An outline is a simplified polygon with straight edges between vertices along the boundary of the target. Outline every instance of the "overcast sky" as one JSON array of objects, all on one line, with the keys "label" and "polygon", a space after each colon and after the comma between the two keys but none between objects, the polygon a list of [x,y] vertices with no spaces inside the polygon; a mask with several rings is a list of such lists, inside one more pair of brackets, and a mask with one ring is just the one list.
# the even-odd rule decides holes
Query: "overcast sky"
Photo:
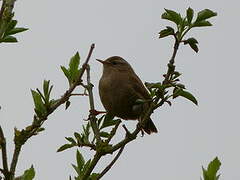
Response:
[{"label": "overcast sky", "polygon": [[[172,53],[173,40],[169,38],[158,40],[158,31],[170,23],[159,18],[164,11],[164,8],[173,9],[182,13],[190,6],[196,11],[208,8],[219,13],[216,18],[210,19],[214,26],[201,29],[195,29],[189,35],[198,38],[200,50],[197,54],[187,47],[181,47],[176,58],[177,70],[183,74],[181,79],[189,91],[195,95],[200,103],[198,107],[185,99],[179,98],[175,100],[172,107],[166,105],[162,107],[153,114],[152,118],[160,133],[149,136],[140,137],[132,143],[128,144],[119,160],[103,179],[107,180],[118,179],[137,179],[141,180],[154,179],[177,180],[177,179],[192,180],[199,179],[201,174],[201,165],[205,166],[217,155],[222,162],[220,179],[231,180],[240,179],[239,171],[240,151],[239,93],[240,89],[238,68],[240,64],[238,60],[240,16],[238,1],[228,0],[230,1],[205,0],[199,1],[187,0],[177,1],[173,0],[163,1],[150,0],[146,1],[140,0],[104,0],[100,1],[94,0],[89,1],[75,0],[66,1],[48,0],[35,1],[31,0],[16,1],[15,17],[19,22],[18,26],[26,27],[31,30],[18,35],[19,44],[1,44],[0,49],[0,80],[1,84],[0,103],[2,108],[0,112],[0,122],[7,138],[8,152],[12,157],[13,143],[13,127],[23,128],[32,122],[33,112],[33,103],[30,90],[41,86],[44,79],[50,79],[54,85],[53,94],[54,98],[58,98],[66,90],[68,83],[60,69],[60,65],[67,65],[71,56],[78,51],[84,61],[91,43],[95,43],[96,47],[90,63],[97,110],[103,110],[98,94],[97,85],[102,72],[102,66],[93,59],[97,58],[104,59],[110,56],[117,55],[121,56],[129,62],[143,81],[153,82],[162,81],[162,74],[166,72],[166,65]],[[88,97],[74,97],[70,108],[66,112],[62,106],[52,115],[44,125],[46,131],[28,141],[22,150],[17,168],[18,175],[33,164],[36,170],[36,180],[56,179],[63,180],[76,173],[70,165],[75,162],[75,148],[61,153],[56,153],[57,148],[65,143],[64,137],[73,135],[74,131],[80,131],[83,120],[88,114]],[[102,163],[97,170],[102,169],[109,159],[103,159]],[[90,158],[89,151],[81,150],[86,158]],[[133,123],[125,122],[127,126]]]}]

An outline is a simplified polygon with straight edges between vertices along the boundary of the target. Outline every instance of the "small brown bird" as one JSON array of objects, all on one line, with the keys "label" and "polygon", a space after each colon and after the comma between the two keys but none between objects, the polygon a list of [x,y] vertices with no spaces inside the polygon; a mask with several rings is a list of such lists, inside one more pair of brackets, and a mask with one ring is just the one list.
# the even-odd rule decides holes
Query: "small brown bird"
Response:
[{"label": "small brown bird", "polygon": [[[118,56],[113,56],[103,61],[103,60],[96,59],[103,64],[103,73],[101,78],[99,82],[99,92],[102,103],[106,110],[110,115],[119,117],[126,120],[134,120],[138,119],[140,121],[142,116],[149,106],[149,102],[141,103],[136,103],[137,99],[147,100],[151,99],[149,94],[147,90],[128,62],[122,58]],[[154,124],[152,120],[149,118],[146,123],[143,129],[148,135],[154,132],[157,133],[157,129]]]}]

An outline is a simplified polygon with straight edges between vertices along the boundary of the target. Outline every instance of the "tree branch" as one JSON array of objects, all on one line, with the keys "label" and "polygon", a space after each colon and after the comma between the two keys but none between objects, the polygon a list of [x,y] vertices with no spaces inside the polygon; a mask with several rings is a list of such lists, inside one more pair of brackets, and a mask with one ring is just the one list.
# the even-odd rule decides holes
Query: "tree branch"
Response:
[{"label": "tree branch", "polygon": [[97,178],[97,180],[98,180],[106,174],[111,168],[120,156],[123,151],[125,146],[122,146],[117,154],[110,164],[103,170]]},{"label": "tree branch", "polygon": [[87,180],[89,177],[92,171],[102,156],[102,155],[97,152],[96,153],[94,156],[93,160],[92,160],[90,165],[88,169],[86,170],[82,179],[83,180]]},{"label": "tree branch", "polygon": [[109,136],[107,140],[106,141],[107,144],[109,144],[113,137],[115,135],[118,128],[121,122],[121,119],[114,127],[111,131]]},{"label": "tree branch", "polygon": [[2,150],[2,158],[3,170],[3,174],[6,176],[8,176],[9,172],[8,167],[7,156],[6,143],[6,139],[5,139],[3,131],[1,125],[0,127],[0,146]]},{"label": "tree branch", "polygon": [[[16,167],[18,160],[22,145],[16,145],[15,143],[15,147],[13,156],[10,169],[10,176],[9,180],[13,180],[14,178]],[[6,180],[8,180],[7,178]]]},{"label": "tree branch", "polygon": [[[93,86],[90,80],[90,67],[87,63],[86,65],[87,77],[87,85],[86,87],[88,91],[89,96],[90,112],[93,112],[95,109],[94,103],[93,92],[92,90]],[[96,122],[97,120],[96,116],[92,113],[90,113],[89,118],[90,118],[91,126],[95,135],[97,142],[98,143],[102,142],[101,141],[101,139],[99,129]]]}]

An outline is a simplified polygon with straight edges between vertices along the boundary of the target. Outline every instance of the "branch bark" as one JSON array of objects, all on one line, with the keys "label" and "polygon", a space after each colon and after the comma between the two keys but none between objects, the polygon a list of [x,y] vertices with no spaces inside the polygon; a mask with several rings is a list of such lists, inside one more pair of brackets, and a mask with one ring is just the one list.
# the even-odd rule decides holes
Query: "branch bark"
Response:
[{"label": "branch bark", "polygon": [[[90,67],[87,63],[86,65],[87,77],[87,86],[86,86],[89,96],[90,112],[93,112],[95,110],[94,101],[93,92],[92,90],[93,86],[90,80]],[[101,143],[101,139],[99,129],[96,122],[97,120],[96,116],[92,113],[90,113],[89,117],[91,125],[92,128],[97,141],[97,144]]]},{"label": "branch bark", "polygon": [[2,172],[4,175],[5,176],[9,176],[8,164],[7,160],[7,156],[6,143],[6,139],[5,139],[3,131],[1,125],[0,128],[0,146],[2,150],[2,162],[3,168]]}]

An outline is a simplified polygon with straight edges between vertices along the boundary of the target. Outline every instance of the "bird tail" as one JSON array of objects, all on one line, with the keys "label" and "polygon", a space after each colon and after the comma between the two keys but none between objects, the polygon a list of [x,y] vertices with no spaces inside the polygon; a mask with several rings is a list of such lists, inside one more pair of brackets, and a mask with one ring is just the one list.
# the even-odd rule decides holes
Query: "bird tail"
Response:
[{"label": "bird tail", "polygon": [[155,133],[159,132],[158,131],[152,120],[149,118],[143,128],[143,130],[148,134]]}]

